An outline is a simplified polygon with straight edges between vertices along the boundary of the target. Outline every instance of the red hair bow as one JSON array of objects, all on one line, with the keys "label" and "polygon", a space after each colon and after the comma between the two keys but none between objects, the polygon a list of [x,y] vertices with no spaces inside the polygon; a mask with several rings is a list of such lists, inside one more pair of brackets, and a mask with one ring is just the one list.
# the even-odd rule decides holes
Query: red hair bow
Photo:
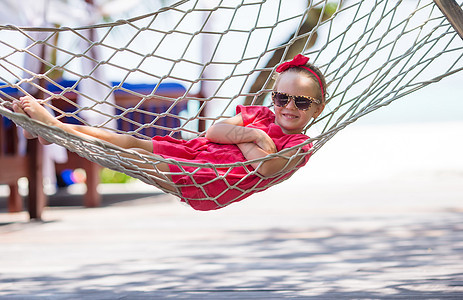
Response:
[{"label": "red hair bow", "polygon": [[292,60],[281,64],[276,68],[276,72],[280,73],[290,68],[296,67],[300,67],[305,69],[311,73],[315,76],[321,89],[322,97],[323,98],[325,97],[323,85],[321,78],[311,69],[305,66],[306,64],[309,60],[309,58],[300,54],[298,54]]},{"label": "red hair bow", "polygon": [[309,60],[309,58],[304,56],[300,54],[297,54],[293,59],[293,60],[280,64],[276,69],[276,72],[280,73],[290,68],[304,66]]}]

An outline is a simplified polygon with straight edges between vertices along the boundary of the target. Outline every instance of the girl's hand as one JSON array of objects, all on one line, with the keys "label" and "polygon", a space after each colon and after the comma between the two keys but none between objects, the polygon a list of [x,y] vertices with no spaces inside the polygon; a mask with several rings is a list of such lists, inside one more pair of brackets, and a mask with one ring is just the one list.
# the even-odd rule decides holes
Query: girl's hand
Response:
[{"label": "girl's hand", "polygon": [[260,130],[257,131],[259,132],[258,136],[254,142],[256,145],[266,152],[270,154],[272,153],[276,153],[277,151],[277,149],[274,142],[273,141],[264,131]]}]

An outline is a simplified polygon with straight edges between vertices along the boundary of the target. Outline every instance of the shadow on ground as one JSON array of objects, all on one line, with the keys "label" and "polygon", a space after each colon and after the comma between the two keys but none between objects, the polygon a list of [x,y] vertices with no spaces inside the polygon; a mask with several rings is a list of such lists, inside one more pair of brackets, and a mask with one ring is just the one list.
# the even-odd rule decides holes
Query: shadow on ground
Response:
[{"label": "shadow on ground", "polygon": [[112,251],[115,256],[120,250],[144,254],[121,260],[107,259],[105,263],[87,264],[61,272],[41,271],[29,276],[13,276],[0,273],[1,283],[0,296],[13,299],[43,297],[54,299],[143,299],[166,298],[221,299],[276,299],[285,297],[311,299],[463,299],[463,229],[461,213],[449,213],[445,218],[424,220],[404,226],[396,221],[382,228],[358,228],[338,226],[358,220],[342,217],[332,221],[339,221],[331,226],[324,225],[290,229],[277,227],[265,230],[226,231],[223,239],[181,240],[170,240],[136,243],[122,249],[102,247],[101,251]]}]

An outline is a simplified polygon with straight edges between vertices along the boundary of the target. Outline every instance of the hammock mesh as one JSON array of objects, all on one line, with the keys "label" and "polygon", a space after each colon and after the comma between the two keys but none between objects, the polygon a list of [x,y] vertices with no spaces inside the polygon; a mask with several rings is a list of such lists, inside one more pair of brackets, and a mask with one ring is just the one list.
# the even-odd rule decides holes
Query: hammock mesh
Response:
[{"label": "hammock mesh", "polygon": [[[44,27],[20,27],[13,25],[0,25],[0,113],[24,128],[104,166],[140,179],[147,183],[159,186],[153,178],[153,167],[162,162],[176,165],[182,170],[187,166],[212,168],[218,175],[215,180],[226,181],[216,169],[231,171],[235,167],[245,167],[249,174],[260,176],[249,164],[255,161],[225,165],[206,165],[138,155],[138,160],[149,165],[146,169],[140,168],[134,159],[124,158],[122,154],[128,151],[106,143],[86,140],[11,112],[11,100],[23,95],[39,95],[59,119],[88,125],[148,139],[153,135],[148,129],[156,130],[154,134],[166,134],[187,139],[197,137],[213,123],[232,116],[238,103],[270,105],[268,93],[271,89],[275,66],[299,53],[309,56],[325,75],[329,83],[327,105],[321,117],[306,127],[311,138],[306,143],[256,161],[259,163],[312,142],[314,146],[310,152],[315,152],[339,131],[359,118],[406,95],[463,69],[463,42],[433,1],[293,1],[290,8],[288,1],[217,0],[213,1],[181,1],[139,17],[79,27],[52,26]],[[100,92],[97,96],[84,87],[89,85]],[[124,102],[111,100],[114,96],[132,100]],[[290,159],[297,159],[306,154],[300,151]],[[250,189],[265,189],[273,183],[263,187],[258,184]],[[226,182],[228,189],[240,189]],[[191,177],[195,172],[184,172]],[[166,176],[160,170],[157,176]],[[280,173],[273,182],[279,182]],[[207,200],[216,200],[206,195]]]}]

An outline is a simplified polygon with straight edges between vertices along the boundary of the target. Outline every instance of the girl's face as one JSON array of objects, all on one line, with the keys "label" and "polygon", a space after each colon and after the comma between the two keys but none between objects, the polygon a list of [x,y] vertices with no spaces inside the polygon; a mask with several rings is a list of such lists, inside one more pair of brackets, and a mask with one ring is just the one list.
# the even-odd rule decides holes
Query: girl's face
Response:
[{"label": "girl's face", "polygon": [[[281,127],[284,133],[289,134],[301,133],[310,120],[319,116],[323,110],[325,105],[324,103],[320,104],[313,103],[308,110],[300,110],[296,107],[292,97],[288,104],[284,107],[274,106],[275,114],[275,123]],[[320,88],[315,80],[307,76],[303,73],[287,71],[281,74],[278,79],[277,84],[274,89],[275,91],[285,93],[292,96],[306,96],[321,99],[317,96]]]}]

